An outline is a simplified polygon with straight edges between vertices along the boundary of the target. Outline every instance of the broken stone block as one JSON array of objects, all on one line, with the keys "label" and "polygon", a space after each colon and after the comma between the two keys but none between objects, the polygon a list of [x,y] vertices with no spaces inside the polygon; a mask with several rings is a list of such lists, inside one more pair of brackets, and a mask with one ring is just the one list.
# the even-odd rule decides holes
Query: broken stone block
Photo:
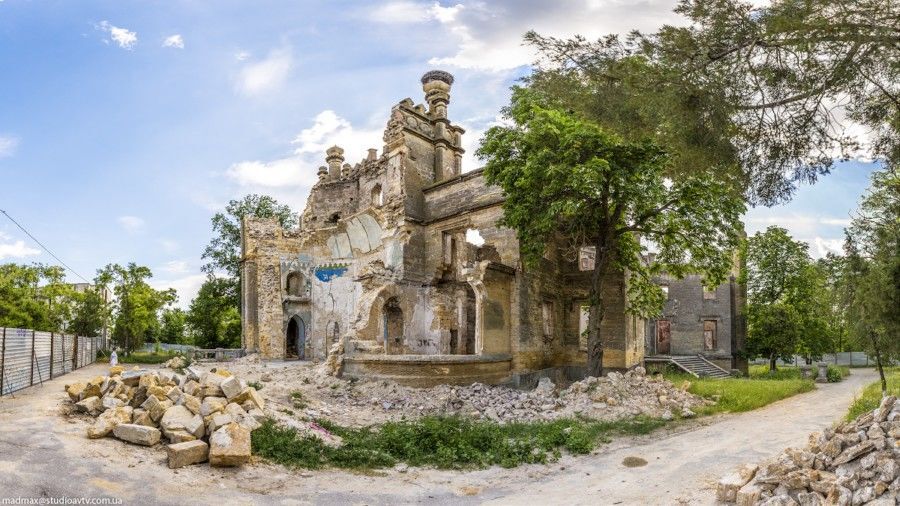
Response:
[{"label": "broken stone block", "polygon": [[764,488],[755,483],[751,482],[740,488],[736,494],[736,502],[737,506],[755,506],[759,501]]},{"label": "broken stone block", "polygon": [[264,412],[260,409],[252,409],[248,411],[248,415],[253,417],[256,421],[260,423],[260,424],[267,418]]},{"label": "broken stone block", "polygon": [[168,458],[168,464],[169,468],[174,469],[190,465],[204,462],[208,459],[209,447],[207,443],[199,440],[189,441],[167,445],[166,450]]},{"label": "broken stone block", "polygon": [[199,415],[195,415],[191,419],[189,423],[185,426],[185,430],[192,435],[198,439],[203,437],[205,433],[205,427],[203,418]]},{"label": "broken stone block", "polygon": [[113,376],[120,375],[124,372],[125,368],[121,365],[114,365],[116,366],[111,366],[109,370],[109,376]]},{"label": "broken stone block", "polygon": [[123,406],[125,403],[121,400],[117,398],[106,395],[101,400],[102,409],[105,410],[111,409]]},{"label": "broken stone block", "polygon": [[200,388],[200,384],[193,380],[189,380],[183,385],[182,389],[184,393],[194,396],[196,396]]},{"label": "broken stone block", "polygon": [[200,381],[202,374],[204,374],[202,370],[194,366],[190,366],[185,369],[186,377],[190,380],[197,382],[201,382]]},{"label": "broken stone block", "polygon": [[253,417],[248,414],[242,417],[238,422],[243,426],[252,432],[253,431],[259,428],[262,424]]},{"label": "broken stone block", "polygon": [[167,398],[173,402],[174,404],[178,404],[178,401],[182,394],[183,394],[180,388],[176,386],[171,388],[167,394]]},{"label": "broken stone block", "polygon": [[132,423],[142,425],[153,427],[157,426],[155,422],[148,411],[142,408],[135,408],[133,414],[133,419]]},{"label": "broken stone block", "polygon": [[223,411],[227,403],[227,399],[220,397],[207,397],[202,400],[200,414],[205,417],[209,416],[214,413]]},{"label": "broken stone block", "polygon": [[212,416],[209,422],[208,432],[211,434],[213,433],[221,427],[236,421],[230,414],[226,413],[217,413]]},{"label": "broken stone block", "polygon": [[120,376],[121,380],[125,385],[132,386],[139,386],[141,378],[146,375],[150,375],[150,371],[144,370],[133,370],[123,372]]},{"label": "broken stone block", "polygon": [[[65,389],[70,398],[74,402],[79,402],[82,398],[82,393],[86,387],[86,383],[81,382],[77,382],[69,385],[66,385]],[[99,399],[99,395],[95,397]]]},{"label": "broken stone block", "polygon": [[877,423],[885,421],[892,410],[897,399],[896,396],[891,395],[883,398],[879,406],[875,412],[873,417],[873,421]]},{"label": "broken stone block", "polygon": [[229,401],[239,404],[242,404],[248,401],[253,403],[257,408],[262,409],[264,408],[264,401],[254,387],[246,387],[241,392],[241,393]]},{"label": "broken stone block", "polygon": [[160,431],[154,427],[137,424],[117,424],[113,430],[113,435],[118,439],[135,444],[146,446],[152,446],[156,444],[160,441],[161,435]]},{"label": "broken stone block", "polygon": [[747,464],[736,472],[726,476],[719,481],[717,485],[716,494],[717,500],[724,502],[735,502],[738,491],[754,477],[758,469],[757,464]]},{"label": "broken stone block", "polygon": [[194,414],[201,414],[201,401],[196,397],[192,395],[184,393],[180,398],[178,403],[185,406],[187,408]]},{"label": "broken stone block", "polygon": [[232,416],[232,417],[236,422],[242,417],[246,415],[246,412],[238,404],[231,402],[233,403],[228,403],[225,407],[224,411]]},{"label": "broken stone block", "polygon": [[105,411],[99,415],[92,426],[87,429],[87,434],[89,438],[94,439],[103,437],[109,434],[114,429],[116,425],[124,423],[131,423],[133,410],[130,406],[124,406],[111,409]]},{"label": "broken stone block", "polygon": [[231,372],[224,368],[218,368],[214,370],[215,374],[224,378],[230,377],[234,375]]},{"label": "broken stone block", "polygon": [[797,494],[797,501],[800,506],[825,506],[825,497],[821,494],[817,492],[801,492]]},{"label": "broken stone block", "polygon": [[162,417],[166,411],[166,406],[154,396],[148,396],[144,403],[140,406],[150,413],[151,418],[154,422],[158,422]]},{"label": "broken stone block", "polygon": [[155,396],[158,400],[163,401],[168,399],[168,395],[169,391],[172,387],[164,386],[153,386],[148,388],[147,392],[148,396]]},{"label": "broken stone block", "polygon": [[241,393],[242,389],[239,379],[235,376],[229,376],[222,381],[219,385],[226,398],[230,401],[237,397]]},{"label": "broken stone block", "polygon": [[218,467],[239,466],[249,461],[251,453],[251,434],[248,429],[236,423],[231,423],[220,428],[210,436],[210,446],[209,457],[210,465]]},{"label": "broken stone block", "polygon": [[93,416],[97,416],[103,409],[102,402],[99,397],[93,396],[80,401],[75,404],[76,411],[87,413]]},{"label": "broken stone block", "polygon": [[139,386],[144,387],[148,389],[151,387],[159,385],[158,378],[155,373],[143,374],[145,375],[140,376],[139,382]]},{"label": "broken stone block", "polygon": [[833,466],[837,466],[854,460],[860,456],[872,451],[875,449],[875,441],[867,440],[843,451],[832,463]]},{"label": "broken stone block", "polygon": [[80,400],[93,396],[102,397],[101,386],[104,381],[104,377],[96,377],[88,382],[83,389],[80,394]]}]

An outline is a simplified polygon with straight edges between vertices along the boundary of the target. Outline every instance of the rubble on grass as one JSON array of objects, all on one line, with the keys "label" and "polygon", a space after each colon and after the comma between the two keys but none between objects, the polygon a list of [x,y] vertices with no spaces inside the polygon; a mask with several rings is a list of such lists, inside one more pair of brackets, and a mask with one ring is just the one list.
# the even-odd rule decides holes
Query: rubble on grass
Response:
[{"label": "rubble on grass", "polygon": [[736,472],[722,478],[717,484],[717,501],[744,506],[759,505],[827,505],[854,506],[864,504],[892,505],[900,503],[900,404],[894,396],[883,397],[880,407],[853,420],[810,435],[805,449],[788,448],[779,455],[760,464],[748,464]]}]

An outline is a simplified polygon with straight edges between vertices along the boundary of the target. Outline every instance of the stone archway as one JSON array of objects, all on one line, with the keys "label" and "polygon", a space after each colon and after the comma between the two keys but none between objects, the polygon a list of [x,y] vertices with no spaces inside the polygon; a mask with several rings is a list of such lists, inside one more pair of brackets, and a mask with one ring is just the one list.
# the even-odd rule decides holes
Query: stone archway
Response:
[{"label": "stone archway", "polygon": [[285,359],[292,359],[305,360],[305,354],[307,335],[307,327],[303,319],[296,315],[289,320],[287,327],[285,340]]}]

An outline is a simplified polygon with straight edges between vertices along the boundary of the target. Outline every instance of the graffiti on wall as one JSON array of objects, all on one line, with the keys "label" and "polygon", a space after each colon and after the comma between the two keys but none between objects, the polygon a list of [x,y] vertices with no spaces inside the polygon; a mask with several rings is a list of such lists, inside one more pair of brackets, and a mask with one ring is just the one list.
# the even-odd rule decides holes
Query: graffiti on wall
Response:
[{"label": "graffiti on wall", "polygon": [[317,279],[323,282],[329,282],[337,277],[343,276],[348,271],[349,264],[334,263],[330,264],[327,264],[316,267],[315,271],[315,275]]}]

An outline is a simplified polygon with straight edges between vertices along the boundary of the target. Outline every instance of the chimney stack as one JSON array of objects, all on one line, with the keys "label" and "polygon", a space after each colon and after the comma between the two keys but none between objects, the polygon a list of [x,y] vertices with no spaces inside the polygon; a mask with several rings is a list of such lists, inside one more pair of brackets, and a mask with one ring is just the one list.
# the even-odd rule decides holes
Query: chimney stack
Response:
[{"label": "chimney stack", "polygon": [[454,81],[453,76],[448,72],[437,70],[433,70],[424,74],[421,80],[425,94],[425,99],[429,107],[429,114],[434,118],[447,119],[447,108],[450,99],[449,92]]},{"label": "chimney stack", "polygon": [[344,163],[343,149],[335,145],[326,150],[326,159],[329,169],[328,171],[330,180],[338,180],[341,176],[341,168],[343,161]]}]

